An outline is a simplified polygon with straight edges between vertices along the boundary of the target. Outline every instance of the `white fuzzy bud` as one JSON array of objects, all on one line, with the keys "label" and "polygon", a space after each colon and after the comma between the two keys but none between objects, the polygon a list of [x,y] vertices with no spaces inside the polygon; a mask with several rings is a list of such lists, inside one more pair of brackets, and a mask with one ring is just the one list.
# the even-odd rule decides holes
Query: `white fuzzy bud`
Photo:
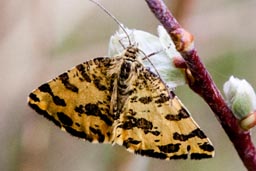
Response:
[{"label": "white fuzzy bud", "polygon": [[130,29],[126,28],[125,29],[129,36],[128,40],[127,36],[121,28],[113,35],[111,36],[109,44],[109,56],[115,56],[123,52],[124,48],[129,46],[129,39],[130,39],[132,44],[134,43],[140,50],[144,52],[144,54],[140,54],[139,58],[145,66],[149,68],[153,72],[155,72],[152,66],[147,59],[141,60],[143,58],[147,55],[154,53],[157,53],[149,57],[149,59],[160,74],[161,78],[165,81],[170,88],[174,88],[180,85],[184,85],[185,81],[184,74],[181,69],[176,68],[173,64],[174,58],[180,57],[180,55],[175,48],[174,44],[168,34],[162,26],[158,26],[158,31],[159,37],[144,31],[134,29]]},{"label": "white fuzzy bud", "polygon": [[232,76],[231,76],[229,80],[225,83],[223,88],[227,101],[228,104],[237,119],[240,120],[240,126],[244,129],[248,130],[250,127],[254,126],[253,123],[255,123],[255,116],[254,111],[256,111],[256,96],[254,91],[251,85],[245,80],[241,80]]}]

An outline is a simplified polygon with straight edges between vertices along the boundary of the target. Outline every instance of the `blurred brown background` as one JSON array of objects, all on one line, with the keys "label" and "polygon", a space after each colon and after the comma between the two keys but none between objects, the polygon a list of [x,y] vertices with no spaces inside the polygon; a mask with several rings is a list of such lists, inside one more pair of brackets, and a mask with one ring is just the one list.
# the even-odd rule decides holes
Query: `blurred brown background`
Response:
[{"label": "blurred brown background", "polygon": [[[176,93],[191,112],[194,118],[214,143],[217,155],[212,159],[197,161],[182,160],[176,161],[163,161],[139,156],[131,154],[122,147],[98,144],[92,144],[79,140],[62,131],[44,118],[38,115],[27,106],[26,102],[28,93],[43,83],[77,64],[97,56],[103,56],[107,54],[108,40],[118,27],[115,22],[96,6],[87,0],[0,0],[0,79],[1,83],[0,114],[0,171],[7,171],[125,171],[180,171],[184,170],[211,171],[217,170],[221,171],[246,170],[229,140],[212,112],[202,99],[191,91],[187,86],[179,87]],[[218,0],[213,1],[195,0],[184,1],[178,0],[165,0],[183,26],[195,36],[196,46],[202,59],[211,73],[220,90],[224,82],[232,75],[247,79],[255,88],[256,84],[255,74],[256,54],[256,23],[255,19],[256,13],[256,1]],[[101,3],[115,16],[128,27],[144,30],[156,34],[157,21],[148,8],[144,1],[130,0],[123,1],[113,0],[102,0]],[[254,129],[252,132],[254,141],[256,137]]]}]

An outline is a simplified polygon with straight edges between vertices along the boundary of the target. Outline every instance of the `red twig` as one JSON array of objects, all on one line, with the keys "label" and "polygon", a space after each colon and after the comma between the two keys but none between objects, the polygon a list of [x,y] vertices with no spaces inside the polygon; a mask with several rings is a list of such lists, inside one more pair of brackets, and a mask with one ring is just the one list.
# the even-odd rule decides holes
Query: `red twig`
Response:
[{"label": "red twig", "polygon": [[179,51],[186,62],[188,69],[190,70],[193,77],[193,81],[190,81],[189,84],[190,88],[200,95],[207,103],[215,114],[226,133],[233,144],[239,155],[244,164],[248,170],[256,170],[256,150],[252,141],[250,135],[248,131],[243,131],[239,126],[238,122],[225,102],[220,92],[213,81],[210,75],[201,61],[196,50],[193,45],[193,36],[182,28],[165,5],[162,0],[146,0],[149,7],[158,19],[168,32],[172,39],[173,39],[177,49]]}]

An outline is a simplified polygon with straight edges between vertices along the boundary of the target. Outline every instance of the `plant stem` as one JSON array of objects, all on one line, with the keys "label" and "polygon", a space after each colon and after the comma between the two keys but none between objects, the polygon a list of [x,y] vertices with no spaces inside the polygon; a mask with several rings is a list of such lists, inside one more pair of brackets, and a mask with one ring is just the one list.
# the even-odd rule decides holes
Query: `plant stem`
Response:
[{"label": "plant stem", "polygon": [[213,81],[210,75],[201,61],[198,55],[197,51],[194,47],[193,42],[193,36],[182,28],[180,25],[172,15],[162,0],[146,0],[149,7],[156,17],[165,28],[173,40],[176,46],[176,49],[179,51],[186,62],[187,66],[191,73],[193,77],[193,81],[189,81],[188,83],[191,89],[201,96],[205,100],[212,110],[228,136],[235,148],[245,166],[249,170],[256,170],[256,150],[251,138],[249,131],[243,131],[240,127],[237,120],[225,102],[220,92]]}]

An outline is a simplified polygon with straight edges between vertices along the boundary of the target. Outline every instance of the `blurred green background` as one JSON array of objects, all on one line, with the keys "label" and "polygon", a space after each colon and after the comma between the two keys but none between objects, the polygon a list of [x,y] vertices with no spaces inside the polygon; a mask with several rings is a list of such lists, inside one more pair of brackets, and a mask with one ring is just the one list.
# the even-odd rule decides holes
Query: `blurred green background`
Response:
[{"label": "blurred green background", "polygon": [[[98,56],[106,56],[109,38],[118,27],[116,23],[97,7],[87,0],[1,0],[0,5],[0,72],[1,90],[0,107],[1,111],[0,118],[0,171],[113,171],[182,171],[187,170],[206,171],[223,171],[246,170],[229,140],[214,115],[204,101],[186,86],[177,88],[176,93],[190,111],[197,122],[215,145],[216,155],[213,159],[194,161],[187,160],[165,161],[133,155],[126,151],[123,147],[90,143],[82,141],[62,131],[44,118],[33,111],[26,104],[27,96],[32,90],[48,80],[53,78],[73,66]],[[220,89],[225,81],[232,75],[247,79],[255,88],[256,82],[255,76],[256,52],[256,23],[255,19],[256,13],[256,1],[220,0],[211,1],[197,0],[165,0],[168,5],[182,25],[195,36],[195,42],[201,58],[206,65]],[[144,1],[130,0],[123,1],[113,0],[102,0],[101,3],[115,16],[128,27],[144,30],[155,34],[158,22],[152,14]],[[252,135],[255,143],[255,130],[252,130]]]}]

